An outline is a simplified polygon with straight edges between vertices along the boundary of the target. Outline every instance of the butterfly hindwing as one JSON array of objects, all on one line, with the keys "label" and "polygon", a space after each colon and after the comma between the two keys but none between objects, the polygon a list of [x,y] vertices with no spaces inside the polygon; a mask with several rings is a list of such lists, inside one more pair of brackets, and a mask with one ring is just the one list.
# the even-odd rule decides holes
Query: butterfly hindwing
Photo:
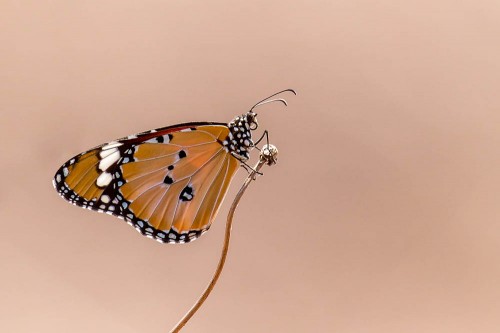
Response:
[{"label": "butterfly hindwing", "polygon": [[58,171],[54,179],[54,185],[62,197],[76,205],[121,217],[143,234],[163,242],[187,242],[197,237],[209,228],[219,208],[231,180],[238,169],[240,161],[230,154],[222,143],[230,133],[226,124],[212,123],[190,123],[158,129],[121,139],[95,148],[76,156],[64,164]]}]

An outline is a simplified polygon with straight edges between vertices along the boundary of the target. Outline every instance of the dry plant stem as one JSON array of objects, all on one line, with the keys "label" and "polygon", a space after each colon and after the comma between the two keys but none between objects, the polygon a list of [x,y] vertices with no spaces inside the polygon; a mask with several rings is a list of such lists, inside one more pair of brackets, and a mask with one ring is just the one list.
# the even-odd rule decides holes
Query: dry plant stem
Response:
[{"label": "dry plant stem", "polygon": [[216,270],[210,282],[201,296],[192,307],[177,324],[171,331],[171,333],[175,333],[180,331],[196,312],[202,305],[213,289],[221,273],[224,266],[228,251],[231,232],[232,223],[235,209],[239,203],[242,196],[249,185],[263,165],[269,162],[262,158],[261,158],[246,179],[236,196],[230,208],[227,219],[225,231],[225,236],[221,254]]}]

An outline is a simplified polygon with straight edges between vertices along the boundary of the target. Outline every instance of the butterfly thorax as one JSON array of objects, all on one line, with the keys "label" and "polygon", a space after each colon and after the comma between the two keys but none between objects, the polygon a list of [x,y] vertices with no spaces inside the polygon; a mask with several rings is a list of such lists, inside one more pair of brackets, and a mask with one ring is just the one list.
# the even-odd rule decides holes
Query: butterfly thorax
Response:
[{"label": "butterfly thorax", "polygon": [[228,125],[230,131],[227,137],[223,142],[224,147],[234,156],[241,160],[241,161],[245,161],[249,159],[249,153],[254,145],[251,136],[252,125],[249,121],[253,119],[253,116],[250,120],[248,112],[247,114],[240,116],[235,117]]}]

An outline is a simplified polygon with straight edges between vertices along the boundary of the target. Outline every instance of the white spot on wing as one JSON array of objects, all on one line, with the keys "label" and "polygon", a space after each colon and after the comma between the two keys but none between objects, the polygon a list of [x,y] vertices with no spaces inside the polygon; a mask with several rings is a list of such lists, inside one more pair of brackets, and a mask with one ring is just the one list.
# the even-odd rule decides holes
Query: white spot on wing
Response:
[{"label": "white spot on wing", "polygon": [[102,159],[108,156],[117,151],[119,150],[116,148],[109,148],[111,149],[101,150],[101,152],[99,154],[100,158],[102,158]]},{"label": "white spot on wing", "polygon": [[103,171],[105,171],[113,164],[119,160],[120,156],[120,152],[117,150],[105,157],[99,162],[99,169]]},{"label": "white spot on wing", "polygon": [[113,141],[111,142],[110,142],[106,145],[101,148],[103,150],[105,150],[121,146],[122,145],[123,145],[122,143],[114,141]]},{"label": "white spot on wing", "polygon": [[104,196],[100,196],[102,197],[100,198],[102,202],[107,203],[111,202],[110,201],[110,197],[107,195],[102,195]]},{"label": "white spot on wing", "polygon": [[109,185],[112,179],[112,175],[111,174],[107,172],[103,172],[97,179],[96,182],[97,186],[102,187]]},{"label": "white spot on wing", "polygon": [[[167,135],[162,135],[164,136],[160,136],[152,138],[144,142],[151,143],[158,143],[158,142],[157,138],[161,137],[163,138],[163,142],[161,143],[165,144],[170,142],[169,136]],[[181,132],[184,131],[183,129]]]}]

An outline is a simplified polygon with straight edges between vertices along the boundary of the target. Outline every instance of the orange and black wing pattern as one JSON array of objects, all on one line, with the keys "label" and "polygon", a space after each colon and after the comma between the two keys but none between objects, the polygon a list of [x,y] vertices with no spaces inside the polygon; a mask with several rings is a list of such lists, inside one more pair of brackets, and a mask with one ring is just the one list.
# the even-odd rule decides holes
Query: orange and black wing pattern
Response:
[{"label": "orange and black wing pattern", "polygon": [[195,239],[208,230],[217,213],[231,181],[242,161],[248,158],[248,152],[253,145],[248,128],[237,116],[236,121],[229,124],[215,123],[190,123],[172,126],[150,131],[120,139],[97,147],[76,156],[61,166],[54,178],[54,186],[61,196],[75,205],[120,217],[136,228],[142,234],[165,243],[184,243]]}]

